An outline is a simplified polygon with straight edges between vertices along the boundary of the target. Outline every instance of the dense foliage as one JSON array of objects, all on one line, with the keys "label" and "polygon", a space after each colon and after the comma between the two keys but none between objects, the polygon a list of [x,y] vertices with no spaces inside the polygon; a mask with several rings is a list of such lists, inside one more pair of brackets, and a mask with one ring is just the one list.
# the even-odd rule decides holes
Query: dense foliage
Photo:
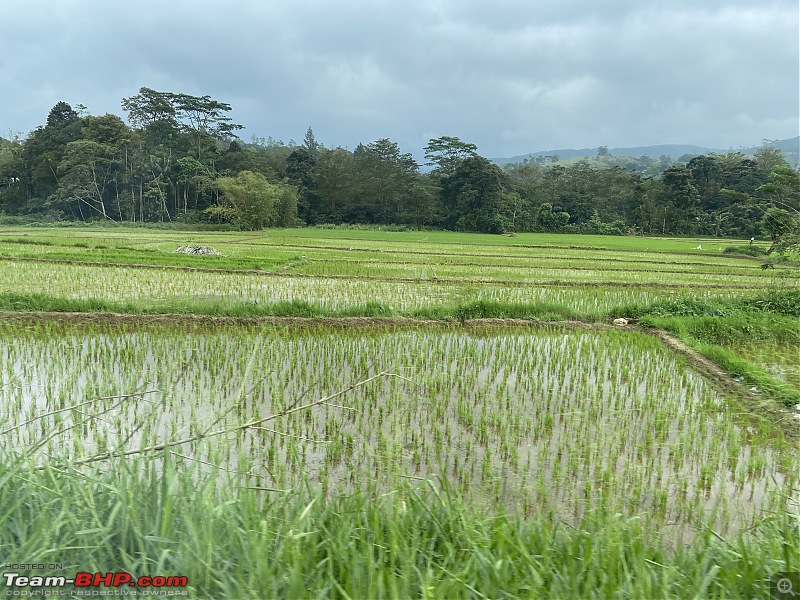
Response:
[{"label": "dense foliage", "polygon": [[115,115],[89,116],[61,101],[52,108],[45,123],[22,140],[0,140],[0,212],[48,220],[224,223],[247,229],[273,225],[337,223],[388,224],[496,233],[515,231],[550,231],[604,234],[642,233],[729,236],[769,236],[777,249],[796,241],[800,191],[800,176],[785,161],[779,149],[766,145],[750,157],[737,153],[680,157],[683,162],[664,157],[610,161],[607,148],[598,149],[599,160],[559,163],[539,158],[499,167],[478,154],[476,146],[449,135],[431,140],[425,150],[427,172],[388,138],[357,146],[354,150],[322,147],[309,128],[301,145],[257,138],[247,145],[235,136],[241,126],[230,121],[230,105],[212,99],[141,88],[138,94],[121,101],[129,123]]},{"label": "dense foliage", "polygon": [[[155,460],[117,461],[99,475],[51,468],[40,470],[6,461],[0,463],[0,502],[4,507],[0,544],[11,556],[28,556],[31,563],[52,563],[55,554],[62,563],[92,572],[128,571],[134,576],[167,574],[186,577],[188,597],[205,598],[670,598],[768,598],[777,573],[797,570],[800,546],[796,516],[787,513],[766,516],[749,529],[724,538],[709,527],[699,529],[691,544],[673,547],[647,529],[642,519],[600,509],[587,515],[577,526],[549,522],[539,514],[527,519],[495,509],[479,510],[465,502],[458,491],[430,482],[381,494],[368,482],[355,494],[332,498],[305,493],[300,482],[295,493],[215,483],[214,478],[176,467],[168,454],[165,468],[154,469]],[[64,575],[64,571],[23,571],[21,575]],[[166,588],[161,591],[178,595],[185,589]]]}]

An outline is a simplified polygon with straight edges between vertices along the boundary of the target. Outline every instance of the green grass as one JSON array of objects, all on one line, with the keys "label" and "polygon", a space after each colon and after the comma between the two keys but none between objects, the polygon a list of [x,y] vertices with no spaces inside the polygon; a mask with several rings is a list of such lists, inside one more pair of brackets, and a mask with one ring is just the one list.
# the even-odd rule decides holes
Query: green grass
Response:
[{"label": "green grass", "polygon": [[548,321],[575,320],[594,321],[595,315],[577,313],[565,306],[543,302],[521,304],[486,301],[441,305],[403,311],[381,302],[367,302],[363,304],[349,304],[338,310],[300,300],[265,303],[242,302],[231,304],[209,301],[194,301],[190,300],[153,302],[113,301],[96,298],[81,299],[67,298],[45,294],[0,292],[0,310],[14,311],[94,313],[113,313],[149,315],[197,315],[227,317],[304,317],[308,318],[381,317],[401,317],[430,320],[452,320],[461,321],[485,318]]},{"label": "green grass", "polygon": [[665,330],[683,339],[689,338],[706,343],[729,345],[760,341],[773,341],[800,344],[800,320],[796,317],[767,312],[763,313],[741,313],[728,316],[696,316],[646,317],[641,320],[642,325]]},{"label": "green grass", "polygon": [[[719,254],[730,244],[747,245],[747,240],[724,240],[700,237],[686,238],[530,233],[522,233],[511,236],[435,231],[400,231],[316,228],[273,229],[256,232],[189,231],[135,227],[118,226],[114,227],[49,228],[45,227],[0,227],[0,238],[44,240],[57,244],[93,243],[108,244],[98,241],[115,239],[159,242],[165,240],[189,240],[211,245],[233,241],[240,243],[244,240],[267,242],[271,241],[319,244],[319,239],[331,242],[360,241],[370,243],[432,244],[450,246],[523,248],[528,247],[600,249],[623,251],[656,252],[674,252],[702,256]],[[698,251],[697,245],[704,246]]]},{"label": "green grass", "polygon": [[[765,290],[792,272],[791,264],[763,272],[755,259],[723,256],[720,249],[683,247],[698,240],[671,240],[610,236],[571,236],[523,234],[513,237],[437,232],[319,229],[266,230],[260,233],[202,232],[105,227],[99,228],[0,228],[0,289],[17,297],[3,299],[4,307],[35,310],[124,311],[138,314],[175,312],[237,316],[394,316],[465,319],[473,317],[601,320],[615,306],[636,301],[646,311],[653,302],[692,295],[686,302],[706,302],[711,297],[747,294],[751,290]],[[210,244],[222,252],[223,256],[189,256],[172,252],[177,245]],[[69,308],[54,307],[59,296]],[[44,291],[53,298],[32,300]]]},{"label": "green grass", "polygon": [[[681,365],[646,358],[656,351],[673,358],[653,337],[631,332],[605,332],[598,348],[613,352],[616,362],[587,362],[593,345],[557,336],[532,348],[501,332],[499,340],[426,345],[424,332],[394,341],[391,354],[403,373],[421,378],[428,389],[401,396],[391,386],[368,396],[344,417],[296,419],[297,432],[333,439],[329,461],[345,451],[375,460],[369,480],[349,462],[337,467],[350,473],[349,485],[327,487],[324,495],[305,474],[312,451],[292,437],[262,436],[261,441],[281,449],[280,477],[260,484],[198,461],[203,456],[218,465],[265,459],[266,447],[244,450],[230,443],[192,448],[194,459],[173,455],[111,460],[108,464],[35,468],[10,452],[0,460],[0,554],[29,562],[62,562],[83,571],[129,571],[136,575],[187,575],[195,597],[368,597],[747,598],[768,596],[768,578],[777,571],[800,570],[799,515],[771,512],[722,532],[709,522],[725,527],[743,489],[726,488],[728,475],[744,485],[779,472],[796,488],[794,448],[766,423],[754,434],[704,382],[687,376]],[[762,272],[757,258],[724,255],[724,247],[746,241],[537,234],[494,236],[445,232],[350,229],[291,229],[249,233],[109,226],[92,228],[0,228],[0,256],[31,261],[0,260],[0,310],[256,317],[408,317],[458,323],[475,318],[603,322],[615,316],[639,317],[641,324],[667,330],[770,399],[786,404],[800,402],[800,391],[733,350],[755,340],[795,347],[800,343],[800,291],[777,288],[797,267],[786,263]],[[342,336],[323,352],[304,339],[297,355],[316,357],[309,367],[289,353],[264,359],[264,347],[279,346],[274,338],[203,338],[202,325],[170,338],[159,324],[141,348],[126,347],[142,333],[124,324],[124,337],[88,330],[61,340],[49,322],[37,335],[53,344],[44,367],[34,343],[20,364],[8,359],[0,372],[8,419],[42,412],[30,400],[62,404],[137,386],[143,376],[165,388],[163,401],[171,407],[182,391],[195,402],[176,411],[173,426],[197,430],[203,411],[237,398],[237,410],[273,410],[289,397],[327,377],[335,390],[343,377],[385,357],[362,331],[356,348]],[[510,507],[498,486],[476,500],[472,489],[496,475],[493,465],[532,464],[527,484],[516,474],[509,478],[527,492],[551,461],[556,484],[540,479],[535,507]],[[395,474],[420,430],[428,433],[423,458],[445,455],[445,477],[434,484],[410,478],[407,485],[377,485],[378,475]],[[93,424],[61,450],[79,457],[97,431],[114,424],[127,432],[144,413]],[[680,508],[676,521],[698,527],[688,545],[655,514],[673,496]],[[227,389],[247,380],[253,357],[260,356],[253,382],[271,387],[252,397]],[[650,377],[669,394],[646,394],[649,412],[627,404]],[[364,451],[345,444],[333,434],[353,426],[371,437]],[[224,256],[195,257],[172,253],[176,245],[212,245]],[[547,413],[512,410],[531,389],[548,405]],[[722,486],[720,513],[704,522],[712,481]],[[160,269],[167,266],[264,271],[273,275]],[[774,495],[798,493],[774,483],[766,506],[793,506]],[[37,325],[9,325],[9,349]],[[466,343],[467,354],[433,367],[456,343]],[[45,397],[21,387],[20,381],[35,381],[40,368]],[[573,520],[558,510],[596,498]],[[544,452],[533,459],[524,435],[535,435]],[[589,472],[596,461],[611,456],[615,466]],[[344,345],[351,349],[346,361],[327,363]],[[45,425],[26,431],[28,442],[45,433]],[[142,265],[148,268],[98,266],[94,262]],[[631,480],[615,491],[614,481],[624,473]],[[597,427],[603,406],[602,422],[619,425],[619,430]],[[10,437],[5,447],[31,450]],[[223,386],[210,399],[202,394],[217,384]],[[478,434],[492,454],[472,442]],[[474,368],[488,359],[491,371]],[[412,397],[415,410],[399,405]],[[568,340],[574,361],[563,354]]]},{"label": "green grass", "polygon": [[736,378],[740,378],[749,386],[753,386],[761,393],[783,404],[788,406],[800,403],[800,389],[769,374],[765,369],[746,360],[727,348],[721,346],[694,342],[692,344],[697,350]]},{"label": "green grass", "polygon": [[589,322],[597,320],[594,314],[581,314],[567,306],[546,302],[518,303],[483,301],[477,301],[468,303],[432,306],[413,310],[408,312],[408,316],[424,319],[454,319],[462,322],[471,319],[522,319],[544,321],[581,320]]},{"label": "green grass", "polygon": [[754,363],[734,350],[743,346],[760,342],[772,342],[794,348],[800,347],[800,289],[777,289],[738,298],[703,300],[684,298],[678,300],[657,302],[647,306],[630,306],[615,310],[612,314],[624,314],[641,317],[640,325],[664,330],[677,337],[714,362],[733,376],[758,389],[760,393],[784,405],[800,404],[800,390],[794,385],[772,375],[762,366]]},{"label": "green grass", "polygon": [[791,384],[800,390],[800,344],[793,344],[770,341],[754,342],[750,341],[732,346],[732,351],[741,357],[746,359],[752,363],[765,369],[771,374],[786,382]]},{"label": "green grass", "polygon": [[759,256],[766,256],[767,250],[763,246],[757,245],[742,245],[740,246],[728,246],[722,251],[726,254],[734,254],[758,257]]},{"label": "green grass", "polygon": [[779,514],[764,517],[751,529],[724,539],[708,528],[699,531],[690,545],[671,548],[636,520],[606,510],[589,513],[576,527],[535,517],[526,519],[494,509],[476,510],[445,485],[421,482],[381,494],[366,483],[361,491],[349,496],[324,497],[297,484],[297,491],[285,493],[215,483],[216,472],[204,478],[195,471],[177,467],[168,455],[156,460],[115,460],[104,469],[87,473],[70,468],[35,471],[21,463],[0,462],[0,543],[4,556],[25,558],[25,563],[64,563],[66,570],[52,573],[127,571],[134,575],[182,575],[188,578],[190,596],[200,598],[534,598],[767,598],[771,574],[800,569],[800,539],[797,515]]},{"label": "green grass", "polygon": [[118,313],[138,315],[156,315],[161,314],[218,316],[227,317],[260,317],[264,316],[287,317],[370,316],[370,306],[365,306],[362,311],[359,307],[349,307],[346,314],[341,314],[315,306],[303,301],[279,302],[266,304],[240,303],[231,305],[213,302],[191,301],[182,301],[147,303],[131,301],[112,301],[95,298],[83,299],[66,298],[44,294],[0,293],[0,310],[16,311],[63,312],[90,313]]},{"label": "green grass", "polygon": [[774,288],[761,291],[755,294],[744,294],[737,297],[725,299],[721,298],[703,299],[686,295],[670,300],[664,300],[646,304],[622,306],[611,311],[613,316],[652,317],[698,317],[702,316],[751,318],[762,313],[769,313],[791,317],[800,317],[800,288]]}]

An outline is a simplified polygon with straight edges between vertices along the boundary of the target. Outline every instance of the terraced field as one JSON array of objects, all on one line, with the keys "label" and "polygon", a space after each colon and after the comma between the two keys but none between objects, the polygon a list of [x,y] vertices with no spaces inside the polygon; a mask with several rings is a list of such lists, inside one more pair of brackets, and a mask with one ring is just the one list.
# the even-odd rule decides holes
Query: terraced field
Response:
[{"label": "terraced field", "polygon": [[[2,496],[20,512],[54,488],[53,506],[65,498],[70,476],[91,481],[91,507],[110,489],[111,498],[129,498],[84,516],[90,523],[44,522],[47,511],[16,517],[15,526],[62,530],[61,553],[86,561],[103,547],[112,558],[94,561],[97,569],[133,568],[128,558],[108,545],[111,523],[131,523],[130,499],[153,483],[160,498],[122,547],[151,556],[176,543],[175,564],[194,564],[199,590],[219,592],[252,576],[238,572],[216,582],[197,553],[201,524],[174,516],[166,497],[188,502],[199,488],[218,536],[235,536],[235,564],[259,571],[258,556],[285,552],[264,544],[308,536],[303,562],[335,536],[324,522],[348,498],[371,498],[386,523],[413,512],[439,537],[442,523],[429,517],[444,493],[457,495],[474,515],[512,515],[546,527],[569,527],[565,545],[602,530],[601,543],[623,553],[653,542],[661,553],[702,544],[698,589],[731,590],[713,566],[724,559],[710,537],[742,540],[719,548],[746,548],[771,567],[749,566],[745,594],[763,593],[773,572],[792,568],[800,543],[782,519],[796,514],[800,495],[800,420],[791,408],[800,395],[797,374],[800,326],[794,316],[798,265],[790,261],[763,270],[759,259],[723,254],[720,241],[546,235],[484,236],[437,232],[282,230],[249,234],[163,230],[10,228],[0,230],[0,458],[12,467],[0,476],[33,485],[29,502]],[[643,578],[632,590],[650,590],[668,559],[648,549],[634,560]],[[258,536],[221,508],[229,505],[260,523]],[[184,245],[211,245],[220,255],[192,256],[173,252]],[[13,538],[16,550],[38,561],[32,535]],[[373,537],[374,527],[340,533],[344,544]],[[539,591],[574,589],[542,575]],[[446,560],[422,542],[414,549],[436,564]],[[731,581],[744,560],[740,552],[727,554]],[[68,550],[70,531],[87,537],[82,550]],[[618,517],[626,520],[622,530],[603,530]],[[633,317],[626,327],[611,325],[614,316]],[[211,541],[207,555],[226,560]],[[683,581],[681,572],[672,569],[669,581]],[[492,554],[490,544],[468,552]],[[436,501],[420,494],[432,487]]]},{"label": "terraced field", "polygon": [[[596,247],[554,246],[557,236],[527,234],[513,237],[436,233],[346,232],[353,237],[331,236],[327,230],[283,230],[257,235],[128,231],[112,234],[107,230],[72,231],[0,230],[0,286],[7,291],[27,294],[44,292],[59,297],[138,302],[142,304],[188,302],[220,305],[304,302],[334,311],[373,302],[383,305],[387,314],[406,313],[426,307],[484,301],[515,303],[543,302],[564,307],[585,318],[600,319],[616,306],[647,303],[688,294],[696,298],[723,297],[767,289],[793,270],[791,266],[761,271],[755,259],[720,255],[721,243],[704,240],[643,240],[632,237],[628,248],[602,246],[620,246],[619,238],[591,237]],[[212,245],[222,256],[186,256],[173,253],[177,245]],[[573,236],[585,244],[587,236]]]}]

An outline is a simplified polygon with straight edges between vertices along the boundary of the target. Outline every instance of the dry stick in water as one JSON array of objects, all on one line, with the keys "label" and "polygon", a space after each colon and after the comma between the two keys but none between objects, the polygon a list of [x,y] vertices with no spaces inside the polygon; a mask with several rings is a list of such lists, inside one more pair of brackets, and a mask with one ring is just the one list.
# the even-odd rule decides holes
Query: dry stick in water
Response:
[{"label": "dry stick in water", "polygon": [[44,413],[16,425],[0,432],[0,436],[11,432],[21,428],[33,422],[59,413],[77,409],[83,406],[94,403],[100,400],[104,400],[122,398],[131,398],[161,391],[159,390],[147,390],[149,391],[135,392],[128,394],[113,396],[101,397],[64,408]]},{"label": "dry stick in water", "polygon": [[331,440],[318,440],[302,436],[294,435],[268,428],[263,427],[253,426],[251,429],[267,431],[281,436],[297,439],[314,443],[325,444],[334,442]]},{"label": "dry stick in water", "polygon": [[[237,408],[237,405],[241,400],[245,391],[245,387],[251,373],[255,358],[255,354],[252,354],[246,366],[244,375],[242,378],[242,382],[236,396],[236,402],[229,403],[229,409],[219,413],[216,418],[212,421],[201,435],[202,436],[208,435],[212,428],[218,423],[224,420],[231,412]],[[122,449],[122,444],[114,454],[118,455]],[[253,390],[255,385],[251,386],[249,391]],[[267,377],[265,376],[259,381],[262,381]],[[183,428],[178,431],[182,431],[187,428]]]},{"label": "dry stick in water", "polygon": [[171,450],[169,454],[185,459],[189,461],[194,461],[213,467],[231,474],[242,476],[250,476],[253,474],[249,471],[242,471],[231,469],[226,468],[212,462],[200,459],[195,456],[190,456],[179,453]]},{"label": "dry stick in water", "polygon": [[155,410],[152,406],[150,411],[146,418],[140,419],[140,422],[133,428],[130,431],[124,440],[117,445],[117,453],[123,449],[134,436],[139,431],[147,424],[148,420]]},{"label": "dry stick in water", "polygon": [[[29,455],[43,447],[52,439],[66,432],[79,427],[90,421],[110,412],[122,404],[129,398],[135,397],[148,392],[142,392],[133,394],[118,396],[114,396],[121,399],[109,407],[95,414],[88,416],[83,420],[63,428],[54,432],[42,439],[25,453]],[[45,466],[39,466],[36,470],[41,470]]]},{"label": "dry stick in water", "polygon": [[[108,460],[113,456],[128,456],[163,450],[169,448],[189,443],[203,439],[243,430],[271,421],[290,414],[311,408],[315,406],[327,403],[331,400],[381,377],[396,377],[406,379],[401,376],[387,371],[383,371],[364,380],[355,383],[340,391],[307,404],[290,409],[274,415],[239,425],[207,433],[198,434],[184,439],[166,442],[135,450],[131,450],[116,454],[109,452],[104,453],[85,459],[72,462],[73,467],[94,462]],[[47,465],[39,465],[36,470],[43,470]]]}]

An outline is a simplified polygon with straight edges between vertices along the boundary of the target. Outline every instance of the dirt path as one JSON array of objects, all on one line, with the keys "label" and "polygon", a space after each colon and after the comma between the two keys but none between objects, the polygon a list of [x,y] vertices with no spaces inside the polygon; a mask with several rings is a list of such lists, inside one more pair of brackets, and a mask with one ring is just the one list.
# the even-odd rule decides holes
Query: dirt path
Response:
[{"label": "dirt path", "polygon": [[700,354],[677,338],[662,330],[644,329],[637,326],[632,328],[657,337],[669,348],[686,359],[688,365],[704,377],[712,382],[716,388],[734,397],[739,401],[746,412],[740,414],[751,417],[754,425],[761,418],[765,418],[774,425],[780,428],[790,439],[800,440],[800,419],[793,411],[765,398],[757,391],[738,381],[714,362]]}]

